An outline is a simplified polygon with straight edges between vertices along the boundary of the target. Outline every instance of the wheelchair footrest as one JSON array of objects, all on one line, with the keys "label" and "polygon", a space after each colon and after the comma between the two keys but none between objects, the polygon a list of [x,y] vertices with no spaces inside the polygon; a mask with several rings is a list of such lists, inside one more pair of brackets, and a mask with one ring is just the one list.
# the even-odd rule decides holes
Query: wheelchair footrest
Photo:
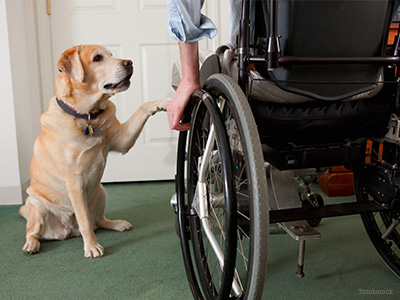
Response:
[{"label": "wheelchair footrest", "polygon": [[310,226],[306,220],[299,220],[297,221],[292,221],[288,222],[280,223],[279,224],[292,238],[298,241],[302,240],[313,239],[317,239],[321,237],[321,234],[312,227]]}]

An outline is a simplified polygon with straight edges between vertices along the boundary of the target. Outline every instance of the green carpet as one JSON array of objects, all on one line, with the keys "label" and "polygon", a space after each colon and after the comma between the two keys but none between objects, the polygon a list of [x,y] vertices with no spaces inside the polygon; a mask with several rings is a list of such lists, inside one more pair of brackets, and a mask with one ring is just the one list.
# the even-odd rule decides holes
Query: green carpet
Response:
[{"label": "green carpet", "polygon": [[[21,250],[25,240],[25,220],[18,215],[18,206],[0,206],[0,299],[87,299],[190,300],[192,297],[187,283],[180,251],[180,245],[174,229],[174,215],[169,205],[170,196],[175,192],[173,182],[106,184],[106,189],[109,195],[106,216],[112,219],[125,219],[131,222],[135,228],[128,232],[121,232],[98,230],[96,234],[100,243],[105,249],[106,255],[100,259],[88,259],[83,256],[83,243],[81,238],[74,238],[63,241],[42,242],[40,254],[26,255]],[[298,248],[298,243],[286,235],[271,235],[268,272],[263,299],[399,299],[400,291],[400,280],[385,266],[369,241],[358,216],[347,217],[324,219],[318,228],[322,235],[320,240],[308,241],[306,248],[305,277],[300,279],[295,276]],[[385,295],[359,294],[368,290],[387,291]]]}]

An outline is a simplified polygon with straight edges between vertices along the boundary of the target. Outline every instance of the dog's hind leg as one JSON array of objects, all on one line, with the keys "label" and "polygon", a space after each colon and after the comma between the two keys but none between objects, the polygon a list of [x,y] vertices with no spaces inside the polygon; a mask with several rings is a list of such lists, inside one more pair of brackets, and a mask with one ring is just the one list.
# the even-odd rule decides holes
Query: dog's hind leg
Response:
[{"label": "dog's hind leg", "polygon": [[20,216],[26,219],[27,221],[28,215],[27,217],[27,213],[26,209],[27,211],[26,205],[22,205],[19,210],[19,212]]},{"label": "dog's hind leg", "polygon": [[31,203],[30,198],[28,198],[25,205],[20,208],[20,213],[23,217],[27,219],[26,232],[26,242],[23,247],[23,251],[29,254],[39,253],[40,248],[39,235],[43,223],[43,219],[42,215],[38,210],[35,205]]},{"label": "dog's hind leg", "polygon": [[96,191],[93,196],[92,203],[95,203],[96,207],[91,211],[95,213],[94,220],[97,228],[114,230],[119,231],[127,231],[132,229],[132,225],[128,221],[122,220],[112,220],[106,219],[104,214],[105,210],[106,202],[107,198],[107,194],[103,186],[99,185],[98,189]]},{"label": "dog's hind leg", "polygon": [[133,228],[133,226],[128,221],[122,220],[110,220],[105,218],[98,224],[98,228],[114,230],[119,231],[127,231]]}]

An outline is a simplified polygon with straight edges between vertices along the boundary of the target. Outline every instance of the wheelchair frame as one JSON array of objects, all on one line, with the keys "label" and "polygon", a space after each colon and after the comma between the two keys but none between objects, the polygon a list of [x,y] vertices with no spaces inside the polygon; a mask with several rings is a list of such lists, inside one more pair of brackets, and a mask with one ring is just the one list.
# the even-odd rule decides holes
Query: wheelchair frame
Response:
[{"label": "wheelchair frame", "polygon": [[[249,50],[250,40],[250,25],[249,12],[250,0],[243,0],[242,17],[240,25],[241,37],[239,41],[238,55],[239,63],[239,74],[238,83],[247,96],[249,93],[249,84],[248,77],[251,63],[265,63],[268,69],[274,69],[281,65],[296,64],[361,64],[368,63],[397,66],[400,61],[398,50],[400,41],[398,33],[394,45],[395,50],[392,56],[380,57],[305,57],[281,56],[279,36],[277,32],[277,20],[278,16],[277,5],[278,0],[273,0],[263,1],[263,5],[269,2],[271,12],[269,25],[271,34],[267,40],[267,50],[264,56],[257,56],[251,55]],[[318,217],[329,217],[340,216],[370,212],[376,212],[386,208],[378,204],[356,203],[332,205],[316,208],[311,208],[291,209],[275,211],[270,211],[270,222],[274,223],[297,220],[299,215],[306,219]],[[337,148],[334,155],[339,156],[339,160],[338,165],[343,164],[360,163],[358,161],[361,149],[356,149],[344,146]],[[303,157],[304,162],[296,168],[302,168],[309,167],[305,161],[312,161],[316,156],[320,159],[319,155],[314,155],[320,150],[313,148],[309,149],[305,148],[292,155],[299,157]],[[396,142],[400,142],[398,119],[393,115],[392,127],[396,128],[396,132],[390,136]],[[276,163],[281,168],[286,168],[278,161],[282,161],[282,157],[286,157],[289,153],[273,153],[272,156],[278,156]]]},{"label": "wheelchair frame", "polygon": [[[211,92],[206,90],[195,92],[185,111],[183,122],[189,122],[203,107],[211,115],[207,141],[199,163],[198,182],[195,189],[192,193],[190,203],[185,200],[186,185],[184,175],[187,168],[184,163],[188,155],[187,144],[191,138],[184,132],[180,133],[178,147],[176,184],[179,232],[187,276],[195,299],[260,299],[262,291],[248,292],[248,289],[262,289],[265,270],[260,270],[256,286],[244,287],[239,283],[235,264],[237,240],[243,239],[235,228],[239,218],[236,214],[236,207],[240,206],[241,199],[236,194],[233,176],[234,172],[231,148],[231,138],[227,136],[223,119],[224,101],[217,103],[215,97],[224,93],[212,86]],[[354,171],[357,197],[356,202],[306,207],[298,207],[298,203],[292,207],[286,203],[273,202],[269,197],[269,223],[284,223],[294,221],[359,214],[363,217],[364,223],[368,223],[368,213],[378,213],[390,216],[392,224],[385,224],[386,229],[381,238],[386,239],[394,231],[400,220],[400,183],[398,179],[400,170],[400,121],[395,113],[391,118],[389,126],[389,133],[384,137],[374,140],[371,155],[378,163],[372,167],[365,164],[365,141],[347,142],[343,144],[302,146],[291,150],[276,149],[268,146],[264,154],[272,164],[282,170],[291,170],[321,167],[344,164]],[[270,11],[270,34],[267,38],[267,50],[264,56],[255,56],[250,54],[249,11],[250,0],[243,0],[238,57],[239,64],[238,84],[246,97],[250,96],[248,76],[251,62],[265,63],[268,69],[273,69],[286,64],[346,64],[350,62],[354,64],[378,64],[398,68],[400,59],[398,51],[399,47],[399,33],[396,38],[392,55],[383,57],[293,57],[281,56],[279,40],[277,33],[277,0],[268,0]],[[218,159],[223,167],[224,204],[217,204],[223,207],[227,215],[226,232],[227,238],[222,247],[218,242],[209,223],[209,210],[215,200],[208,191],[206,162],[213,160],[214,151],[218,151]],[[190,225],[201,223],[197,229],[202,228],[212,248],[223,271],[220,280],[221,286],[215,288],[207,264],[204,269],[198,267],[195,272],[191,251],[188,240],[197,238]],[[316,235],[312,228],[295,225],[291,228],[284,228],[288,233],[292,232],[295,238],[300,241],[298,277],[303,276],[305,238],[295,231],[304,231],[307,236],[315,239]],[[273,189],[280,188],[293,173],[278,174]],[[396,98],[396,113],[400,112],[398,103],[400,96],[398,91]],[[379,145],[383,150],[384,161],[377,153]],[[368,201],[365,189],[376,201]],[[202,270],[206,272],[205,279],[198,279]],[[204,280],[211,282],[211,288],[204,287]],[[201,249],[204,242],[200,239],[196,242]],[[321,157],[320,152],[322,148],[328,155]],[[216,135],[218,140],[217,149],[214,144]],[[384,261],[393,269],[391,262]],[[395,272],[400,277],[399,268]],[[278,171],[271,169],[271,174]],[[297,164],[289,163],[290,159]],[[257,241],[251,240],[250,245]],[[395,74],[397,82],[399,76]]]}]

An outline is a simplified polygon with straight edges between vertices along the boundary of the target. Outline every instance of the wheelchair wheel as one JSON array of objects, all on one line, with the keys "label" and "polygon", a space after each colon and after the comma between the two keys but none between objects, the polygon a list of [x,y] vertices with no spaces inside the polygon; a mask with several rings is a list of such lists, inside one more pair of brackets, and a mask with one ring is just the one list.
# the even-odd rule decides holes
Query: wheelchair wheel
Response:
[{"label": "wheelchair wheel", "polygon": [[[196,267],[189,280],[196,299],[261,299],[265,275],[269,226],[268,217],[266,182],[260,141],[251,111],[246,98],[240,88],[230,77],[220,74],[210,76],[205,85],[205,89],[218,104],[229,148],[235,195],[230,195],[231,199],[227,199],[224,184],[224,169],[230,169],[223,166],[227,161],[222,150],[219,146],[218,136],[212,136],[212,120],[207,106],[200,102],[192,112],[192,123],[187,144],[187,201],[190,227],[191,257]],[[201,198],[208,205],[207,216],[203,216],[201,210]],[[223,264],[220,256],[224,258],[229,256],[234,259]],[[202,167],[207,169],[205,178],[200,175]],[[193,288],[193,281],[198,281],[201,288]],[[190,268],[190,259],[186,258],[186,269]],[[228,209],[235,205],[233,215]],[[232,278],[225,273],[233,270]],[[228,226],[234,223],[233,233]],[[209,225],[205,224],[204,218],[208,219]],[[210,137],[214,139],[213,143],[208,142]]]},{"label": "wheelchair wheel", "polygon": [[[371,241],[386,264],[399,278],[400,276],[400,226],[398,222],[400,218],[399,207],[400,205],[399,200],[395,200],[392,205],[397,205],[397,212],[392,213],[383,211],[382,212],[366,213],[361,214],[362,220]],[[374,200],[373,196],[367,192],[367,188],[357,180],[357,176],[355,176],[355,186],[357,201],[365,202]]]}]

